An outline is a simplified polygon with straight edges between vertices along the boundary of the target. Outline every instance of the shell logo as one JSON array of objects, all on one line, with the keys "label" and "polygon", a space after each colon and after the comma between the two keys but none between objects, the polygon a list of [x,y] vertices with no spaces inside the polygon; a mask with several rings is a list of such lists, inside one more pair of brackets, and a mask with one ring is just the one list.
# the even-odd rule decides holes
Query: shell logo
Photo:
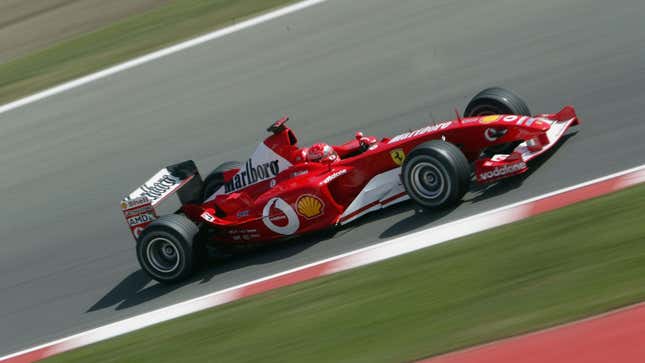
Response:
[{"label": "shell logo", "polygon": [[323,214],[324,206],[323,201],[319,198],[315,196],[311,195],[304,195],[299,197],[296,203],[297,213],[309,219],[315,218]]},{"label": "shell logo", "polygon": [[501,116],[497,115],[488,115],[480,118],[480,123],[483,124],[487,124],[495,122],[499,120]]}]

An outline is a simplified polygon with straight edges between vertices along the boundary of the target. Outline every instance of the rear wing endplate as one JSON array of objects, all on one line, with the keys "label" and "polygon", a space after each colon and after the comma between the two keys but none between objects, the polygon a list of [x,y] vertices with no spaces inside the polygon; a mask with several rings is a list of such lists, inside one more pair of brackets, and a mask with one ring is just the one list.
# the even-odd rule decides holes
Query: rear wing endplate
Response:
[{"label": "rear wing endplate", "polygon": [[190,160],[175,164],[162,169],[147,181],[121,200],[121,209],[128,225],[135,239],[137,239],[143,230],[153,221],[158,218],[157,207],[165,200],[172,195],[176,194],[181,204],[192,203],[198,202],[201,197],[203,182],[194,162]]}]

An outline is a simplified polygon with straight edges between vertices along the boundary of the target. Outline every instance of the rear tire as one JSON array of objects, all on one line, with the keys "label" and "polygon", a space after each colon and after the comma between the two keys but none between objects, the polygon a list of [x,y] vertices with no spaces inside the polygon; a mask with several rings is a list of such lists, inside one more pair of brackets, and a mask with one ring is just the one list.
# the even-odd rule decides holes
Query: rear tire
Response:
[{"label": "rear tire", "polygon": [[216,168],[208,175],[204,181],[204,186],[202,192],[202,200],[206,200],[208,198],[220,188],[224,183],[224,172],[234,169],[238,169],[242,167],[242,164],[236,161],[229,161],[224,163],[223,163]]},{"label": "rear tire", "polygon": [[172,214],[163,216],[151,223],[142,233],[136,244],[137,257],[142,268],[150,277],[162,283],[174,283],[179,282],[187,278],[192,274],[196,258],[193,246],[193,240],[198,231],[198,227],[189,219],[181,215]]},{"label": "rear tire", "polygon": [[467,106],[464,112],[464,117],[470,117],[490,115],[501,114],[509,114],[530,116],[530,111],[525,101],[520,97],[511,91],[507,89],[499,87],[491,87],[483,90],[473,97]]},{"label": "rear tire", "polygon": [[440,140],[434,140],[418,145],[406,158],[402,167],[402,178],[404,186],[409,196],[420,205],[428,208],[441,209],[454,205],[461,199],[468,190],[470,179],[470,166],[462,151],[453,144]]}]

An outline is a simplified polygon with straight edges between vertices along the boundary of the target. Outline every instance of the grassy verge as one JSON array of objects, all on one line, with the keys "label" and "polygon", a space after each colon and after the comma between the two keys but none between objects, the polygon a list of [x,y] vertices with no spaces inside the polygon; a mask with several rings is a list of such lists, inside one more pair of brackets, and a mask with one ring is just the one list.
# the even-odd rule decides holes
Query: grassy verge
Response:
[{"label": "grassy verge", "polygon": [[129,18],[102,29],[56,45],[52,47],[13,61],[0,65],[0,105],[4,103],[55,85],[93,72],[187,38],[224,26],[269,9],[295,2],[294,0],[178,0],[155,10]]},{"label": "grassy verge", "polygon": [[643,220],[645,189],[644,185],[394,259],[275,291],[202,312],[54,357],[50,362],[201,362],[205,361],[234,362],[278,361],[283,362],[396,362],[412,360],[577,319],[629,304],[645,300],[645,224]]}]

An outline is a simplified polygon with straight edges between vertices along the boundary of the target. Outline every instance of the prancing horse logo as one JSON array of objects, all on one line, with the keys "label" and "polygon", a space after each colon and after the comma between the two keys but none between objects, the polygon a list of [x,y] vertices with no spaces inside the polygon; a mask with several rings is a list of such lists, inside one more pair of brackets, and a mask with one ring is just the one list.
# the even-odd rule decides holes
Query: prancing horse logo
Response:
[{"label": "prancing horse logo", "polygon": [[390,155],[395,164],[401,166],[405,159],[405,154],[403,150],[404,149],[398,148],[390,151]]}]

